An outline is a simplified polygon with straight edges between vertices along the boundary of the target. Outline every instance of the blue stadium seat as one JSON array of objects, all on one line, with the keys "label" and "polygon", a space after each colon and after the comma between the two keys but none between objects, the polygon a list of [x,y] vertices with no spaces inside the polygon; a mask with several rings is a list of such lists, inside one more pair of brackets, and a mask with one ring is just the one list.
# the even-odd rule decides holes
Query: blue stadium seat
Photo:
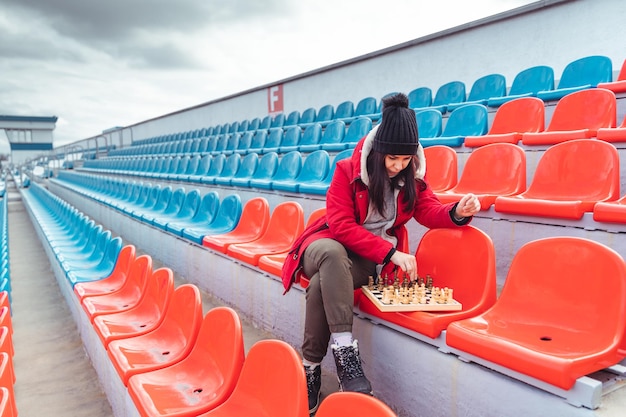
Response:
[{"label": "blue stadium seat", "polygon": [[300,120],[300,112],[296,110],[294,110],[287,115],[282,126],[280,126],[284,129],[288,127],[298,125]]},{"label": "blue stadium seat", "polygon": [[203,154],[194,173],[188,176],[187,181],[195,183],[200,183],[203,177],[207,175],[210,169],[211,165],[212,157],[208,154]]},{"label": "blue stadium seat", "polygon": [[184,187],[179,187],[174,190],[168,203],[162,210],[149,213],[142,217],[143,221],[151,224],[158,227],[160,222],[167,222],[167,220],[175,215],[180,209],[185,199],[186,193]]},{"label": "blue stadium seat", "polygon": [[254,135],[254,132],[250,131],[246,131],[245,133],[244,131],[238,141],[237,147],[234,151],[235,153],[244,154],[248,153],[249,150],[251,145],[252,139]]},{"label": "blue stadium seat", "polygon": [[278,148],[277,153],[285,153],[297,150],[302,136],[302,128],[297,125],[292,126],[284,127],[283,137],[281,143]]},{"label": "blue stadium seat", "polygon": [[340,121],[334,121],[327,125],[323,131],[322,136],[318,145],[311,145],[304,147],[299,151],[304,152],[308,152],[320,149],[324,149],[324,147],[330,145],[338,143],[342,143],[344,138],[346,134],[346,126],[344,122],[339,120]]},{"label": "blue stadium seat", "polygon": [[305,158],[299,173],[295,178],[291,179],[272,181],[271,186],[272,190],[285,191],[298,193],[301,185],[316,182],[323,180],[329,171],[330,159],[329,153],[323,150],[319,150],[311,153]]},{"label": "blue stadium seat", "polygon": [[101,260],[97,265],[88,267],[82,270],[74,269],[65,272],[68,280],[73,287],[76,283],[100,280],[110,275],[114,268],[123,245],[122,238],[118,236],[109,240]]},{"label": "blue stadium seat", "polygon": [[134,211],[132,216],[140,220],[144,221],[144,217],[150,217],[157,213],[163,211],[168,204],[172,196],[173,191],[171,186],[167,185],[161,189],[158,197],[155,201],[153,205],[145,209]]},{"label": "blue stadium seat", "polygon": [[[492,73],[479,78],[474,82],[471,88],[466,101],[465,104],[477,104],[488,105],[488,98],[503,97],[506,93],[506,79],[503,74],[496,73]],[[464,104],[462,103],[450,103],[446,111],[450,112]]]},{"label": "blue stadium seat", "polygon": [[252,182],[257,181],[265,182],[266,181],[270,181],[275,174],[278,168],[279,162],[278,154],[275,152],[271,152],[261,156],[257,168],[251,178],[244,182],[234,178],[231,183],[232,185],[239,186],[253,187]]},{"label": "blue stadium seat", "polygon": [[[167,230],[165,226],[171,222],[181,221],[184,222],[193,218],[200,204],[201,198],[200,193],[196,188],[184,194],[184,199],[177,210],[170,214],[166,214],[155,218],[152,224],[160,229]],[[177,192],[175,192],[172,201],[175,197]]]},{"label": "blue stadium seat", "polygon": [[[335,120],[342,120],[348,125],[357,118],[361,116],[365,116],[377,120],[380,118],[380,114],[378,111],[376,98],[372,97],[365,97],[360,100],[357,104],[353,111],[352,115],[347,117],[335,117]],[[341,109],[338,107],[338,111]]]},{"label": "blue stadium seat", "polygon": [[493,97],[488,100],[487,105],[491,107],[497,107],[507,102],[517,98],[528,97],[535,97],[539,91],[549,91],[553,90],[555,85],[553,68],[549,66],[541,65],[528,68],[518,73],[515,77],[509,91],[505,96],[499,97]]},{"label": "blue stadium seat", "polygon": [[235,174],[230,178],[229,185],[234,186],[242,186],[247,187],[250,179],[256,170],[259,162],[259,158],[258,154],[254,153],[249,153],[242,158],[240,163],[239,168]]},{"label": "blue stadium seat", "polygon": [[352,118],[354,115],[354,103],[350,100],[346,100],[337,105],[335,109],[334,120],[342,120]]},{"label": "blue stadium seat", "polygon": [[430,107],[432,104],[432,90],[428,87],[419,87],[410,91],[407,96],[409,100],[409,107],[413,109],[420,109]]},{"label": "blue stadium seat", "polygon": [[338,143],[323,143],[321,149],[331,152],[341,151],[349,148],[353,148],[359,140],[363,138],[372,128],[372,121],[367,117],[362,116],[351,122],[342,141]]},{"label": "blue stadium seat", "polygon": [[302,165],[302,157],[300,151],[292,151],[282,156],[278,164],[278,166],[273,176],[269,178],[259,178],[255,175],[250,181],[250,187],[270,190],[273,181],[281,181],[294,179],[300,172]]},{"label": "blue stadium seat", "polygon": [[202,245],[203,239],[206,235],[227,233],[233,230],[239,221],[242,211],[242,202],[239,194],[231,194],[223,198],[219,204],[219,208],[213,220],[207,223],[199,224],[183,229],[182,234],[183,237],[196,243]]},{"label": "blue stadium seat", "polygon": [[211,160],[210,168],[206,175],[200,178],[200,182],[204,184],[213,184],[214,178],[220,175],[220,174],[224,168],[226,160],[226,156],[223,154],[216,154]]},{"label": "blue stadium seat", "polygon": [[435,138],[441,136],[443,127],[442,113],[435,109],[416,110],[416,120],[418,129],[418,133],[420,140],[423,138]]},{"label": "blue stadium seat", "polygon": [[435,145],[443,145],[453,147],[459,147],[463,145],[466,136],[478,136],[486,134],[488,127],[488,114],[486,106],[479,104],[468,104],[458,108],[451,113],[448,119],[441,136],[434,138],[424,138],[420,139],[420,143],[425,147]]},{"label": "blue stadium seat", "polygon": [[352,155],[354,149],[347,149],[340,152],[335,155],[331,163],[328,171],[325,177],[318,181],[310,181],[300,184],[298,192],[305,193],[321,195],[325,195],[327,191],[335,171],[336,165],[337,162],[343,159],[348,158]]},{"label": "blue stadium seat", "polygon": [[175,234],[179,236],[183,236],[183,231],[188,228],[198,227],[209,224],[215,219],[220,205],[219,194],[213,190],[205,194],[201,199],[198,207],[194,215],[191,219],[185,221],[181,220],[177,220],[170,222],[166,225],[166,230],[171,233]]},{"label": "blue stadium seat", "polygon": [[322,128],[321,124],[317,123],[313,123],[308,125],[304,130],[298,146],[296,150],[302,152],[306,152],[307,147],[309,149],[315,150],[318,146],[322,136]]},{"label": "blue stadium seat", "polygon": [[303,125],[307,125],[313,123],[315,123],[315,120],[317,116],[317,112],[315,108],[313,107],[309,107],[303,111],[300,117],[298,124]]},{"label": "blue stadium seat", "polygon": [[266,142],[268,133],[266,130],[256,130],[250,144],[248,148],[247,153],[257,153],[257,154],[261,153]]},{"label": "blue stadium seat", "polygon": [[[242,159],[240,154],[234,153],[227,157],[225,162],[224,167],[218,176],[214,177],[212,183],[216,185],[230,185],[231,178],[235,175],[239,168],[241,163],[241,159]],[[206,179],[202,181],[206,184]]]},{"label": "blue stadium seat", "polygon": [[283,139],[284,134],[284,130],[281,128],[277,128],[269,131],[264,146],[260,150],[256,150],[257,153],[262,154],[269,152],[278,152],[281,143]]},{"label": "blue stadium seat", "polygon": [[612,61],[608,56],[594,55],[580,58],[569,63],[564,69],[556,89],[548,91],[539,91],[536,96],[544,101],[553,100],[557,100],[571,93],[585,89],[596,87],[598,83],[612,81]]},{"label": "blue stadium seat", "polygon": [[465,84],[460,81],[451,81],[442,85],[438,88],[432,103],[431,107],[439,110],[442,114],[446,113],[448,104],[453,103],[460,103],[466,101],[466,91]]},{"label": "blue stadium seat", "polygon": [[255,131],[259,129],[260,122],[261,122],[260,118],[256,117],[251,120],[248,126],[248,131]]},{"label": "blue stadium seat", "polygon": [[241,137],[241,133],[232,133],[228,139],[225,147],[223,151],[222,152],[224,155],[229,156],[234,153],[238,149],[240,137]]}]

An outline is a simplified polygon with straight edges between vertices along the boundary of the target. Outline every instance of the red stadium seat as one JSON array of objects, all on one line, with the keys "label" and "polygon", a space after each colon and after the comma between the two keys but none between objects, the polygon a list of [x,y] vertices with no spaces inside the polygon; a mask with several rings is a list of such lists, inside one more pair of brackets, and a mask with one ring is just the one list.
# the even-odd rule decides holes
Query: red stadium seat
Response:
[{"label": "red stadium seat", "polygon": [[448,190],[435,193],[442,203],[457,202],[467,193],[474,193],[480,201],[481,210],[488,210],[494,203],[498,196],[507,196],[516,195],[526,190],[526,156],[524,150],[519,146],[509,143],[492,143],[476,149],[471,153],[467,159],[457,185]]},{"label": "red stadium seat", "polygon": [[83,309],[93,323],[94,317],[103,314],[108,314],[127,310],[137,304],[143,295],[149,278],[152,272],[152,258],[148,255],[142,255],[135,259],[131,268],[129,276],[122,287],[117,291],[105,294],[84,297],[81,302]]},{"label": "red stadium seat", "polygon": [[479,315],[451,323],[446,331],[446,342],[451,347],[505,368],[535,378],[566,390],[571,389],[578,378],[616,364],[626,357],[626,262],[617,252],[592,240],[574,237],[551,237],[533,241],[524,245],[516,254],[510,266],[501,295],[492,308]]},{"label": "red stadium seat", "polygon": [[533,179],[526,191],[514,196],[496,198],[494,207],[496,212],[536,216],[580,220],[586,212],[592,212],[595,204],[604,201],[611,201],[619,199],[620,181],[619,157],[615,147],[611,144],[593,139],[579,139],[553,145],[544,152],[536,167]]},{"label": "red stadium seat", "polygon": [[304,218],[302,206],[297,201],[284,201],[276,206],[271,216],[266,232],[258,239],[251,242],[230,244],[227,249],[227,254],[236,259],[254,266],[258,265],[258,260],[262,255],[279,253],[289,251],[294,241],[302,232],[304,228]]},{"label": "red stadium seat", "polygon": [[530,133],[524,133],[521,140],[524,145],[551,145],[570,140],[595,137],[598,129],[603,128],[616,127],[616,100],[614,92],[604,89],[592,88],[571,93],[560,99],[557,103],[548,126],[543,132]]},{"label": "red stadium seat", "polygon": [[114,340],[107,346],[108,355],[124,384],[128,385],[128,379],[135,374],[157,370],[177,363],[189,355],[196,341],[201,325],[203,316],[201,296],[197,287],[192,284],[183,284],[176,288],[163,320],[159,326],[151,332],[130,338]]},{"label": "red stadium seat", "polygon": [[[286,255],[287,257],[288,252],[283,252],[276,254],[270,254],[262,255],[259,259],[258,264],[259,268],[275,276],[280,277],[281,275],[282,268]],[[322,207],[312,212],[309,217],[307,223],[305,227],[307,227],[315,221],[326,213],[326,208]]]},{"label": "red stadium seat", "polygon": [[617,78],[617,79],[611,82],[604,82],[597,85],[598,88],[602,88],[610,90],[616,93],[621,93],[626,92],[626,59],[622,62],[622,66]]},{"label": "red stadium seat", "polygon": [[228,307],[216,307],[208,312],[203,319],[197,340],[188,356],[177,363],[164,368],[132,376],[128,382],[128,391],[141,415],[180,417],[187,416],[192,417],[212,409],[224,402],[231,394],[239,377],[244,361],[244,344],[241,324],[236,312]]},{"label": "red stadium seat", "polygon": [[[448,326],[451,322],[476,315],[491,307],[496,299],[496,270],[494,245],[489,236],[477,228],[470,225],[457,228],[431,229],[424,234],[417,249],[416,254],[419,276],[431,275],[436,286],[452,288],[454,292],[454,299],[460,302],[463,308],[459,311],[441,312],[416,311],[412,312],[382,312],[366,297],[362,296],[359,305],[360,312],[434,339],[438,337]],[[450,262],[450,253],[454,253],[454,262]]]},{"label": "red stadium seat", "polygon": [[258,417],[309,417],[306,379],[300,356],[292,346],[281,340],[268,339],[256,342],[250,349],[244,362],[242,371],[232,394],[223,404],[212,410],[198,416],[203,417],[231,417],[235,416]]},{"label": "red stadium seat", "polygon": [[523,97],[503,103],[497,110],[490,128],[486,135],[478,136],[466,136],[464,140],[464,146],[469,147],[478,147],[492,143],[506,143],[517,144],[522,138],[522,134],[531,132],[534,133],[543,131],[545,127],[545,105],[543,101],[535,97]]},{"label": "red stadium seat", "polygon": [[256,197],[251,199],[244,205],[239,222],[235,228],[230,232],[222,234],[204,236],[203,241],[203,245],[219,252],[226,253],[229,245],[236,243],[247,243],[258,239],[266,232],[270,219],[270,211],[268,201],[262,197]]},{"label": "red stadium seat", "polygon": [[134,245],[125,245],[120,251],[114,268],[110,275],[100,280],[87,282],[77,282],[74,287],[74,292],[80,300],[86,296],[103,294],[113,292],[119,290],[123,285],[127,278],[136,255],[136,250]]},{"label": "red stadium seat", "polygon": [[436,192],[447,190],[456,185],[458,180],[458,157],[456,151],[451,147],[443,145],[435,145],[424,148],[424,152],[426,161],[426,181],[432,190]]},{"label": "red stadium seat", "polygon": [[398,417],[390,408],[380,400],[374,397],[360,393],[352,392],[333,392],[322,401],[315,415],[317,417],[361,417],[365,416],[370,417]]},{"label": "red stadium seat", "polygon": [[147,284],[145,294],[137,304],[128,310],[115,313],[98,315],[93,320],[93,327],[105,347],[113,340],[141,335],[153,330],[160,324],[164,317],[174,290],[174,275],[172,270],[168,268],[160,268],[152,272]]}]

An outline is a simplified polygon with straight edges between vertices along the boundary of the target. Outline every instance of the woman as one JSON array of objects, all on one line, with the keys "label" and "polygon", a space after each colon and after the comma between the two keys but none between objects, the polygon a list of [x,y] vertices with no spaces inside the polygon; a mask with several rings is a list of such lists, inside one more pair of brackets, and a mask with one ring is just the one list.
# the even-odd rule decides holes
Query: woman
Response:
[{"label": "woman", "polygon": [[406,242],[398,241],[406,235],[402,229],[412,217],[427,228],[453,227],[465,225],[481,207],[476,196],[468,194],[457,203],[441,204],[424,180],[426,165],[423,150],[419,143],[415,112],[408,107],[408,97],[402,93],[383,100],[383,113],[381,121],[356,146],[352,157],[338,162],[326,198],[326,215],[307,228],[294,245],[283,267],[282,277],[286,292],[300,269],[310,280],[306,293],[304,341],[302,347],[303,362],[307,377],[310,414],[318,408],[321,383],[321,362],[327,351],[329,342],[332,338],[331,350],[336,364],[340,390],[372,394],[372,388],[362,369],[357,342],[352,337],[354,290],[368,283],[369,276],[394,277],[394,269],[399,268],[413,280],[418,276],[415,255],[396,250]]}]

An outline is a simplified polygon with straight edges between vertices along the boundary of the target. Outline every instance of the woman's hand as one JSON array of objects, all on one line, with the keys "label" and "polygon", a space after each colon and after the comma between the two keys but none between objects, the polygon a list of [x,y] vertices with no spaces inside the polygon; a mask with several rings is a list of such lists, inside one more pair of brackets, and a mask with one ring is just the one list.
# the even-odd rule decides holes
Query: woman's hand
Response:
[{"label": "woman's hand", "polygon": [[472,216],[478,212],[481,208],[480,203],[478,199],[474,194],[469,193],[464,195],[456,206],[455,215],[457,218],[468,217]]},{"label": "woman's hand", "polygon": [[403,270],[409,277],[413,282],[417,277],[417,264],[415,256],[413,255],[398,251],[396,251],[390,258],[391,262],[392,262]]}]

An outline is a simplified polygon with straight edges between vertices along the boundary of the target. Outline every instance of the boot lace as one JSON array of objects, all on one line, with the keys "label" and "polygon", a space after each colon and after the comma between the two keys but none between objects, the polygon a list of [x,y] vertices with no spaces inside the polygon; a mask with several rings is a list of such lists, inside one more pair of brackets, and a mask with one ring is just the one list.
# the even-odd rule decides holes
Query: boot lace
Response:
[{"label": "boot lace", "polygon": [[341,370],[342,375],[339,375],[340,379],[346,379],[351,380],[357,378],[364,377],[364,374],[358,352],[355,347],[349,347],[342,347],[337,350],[336,354],[338,363],[341,367],[337,367]]}]

